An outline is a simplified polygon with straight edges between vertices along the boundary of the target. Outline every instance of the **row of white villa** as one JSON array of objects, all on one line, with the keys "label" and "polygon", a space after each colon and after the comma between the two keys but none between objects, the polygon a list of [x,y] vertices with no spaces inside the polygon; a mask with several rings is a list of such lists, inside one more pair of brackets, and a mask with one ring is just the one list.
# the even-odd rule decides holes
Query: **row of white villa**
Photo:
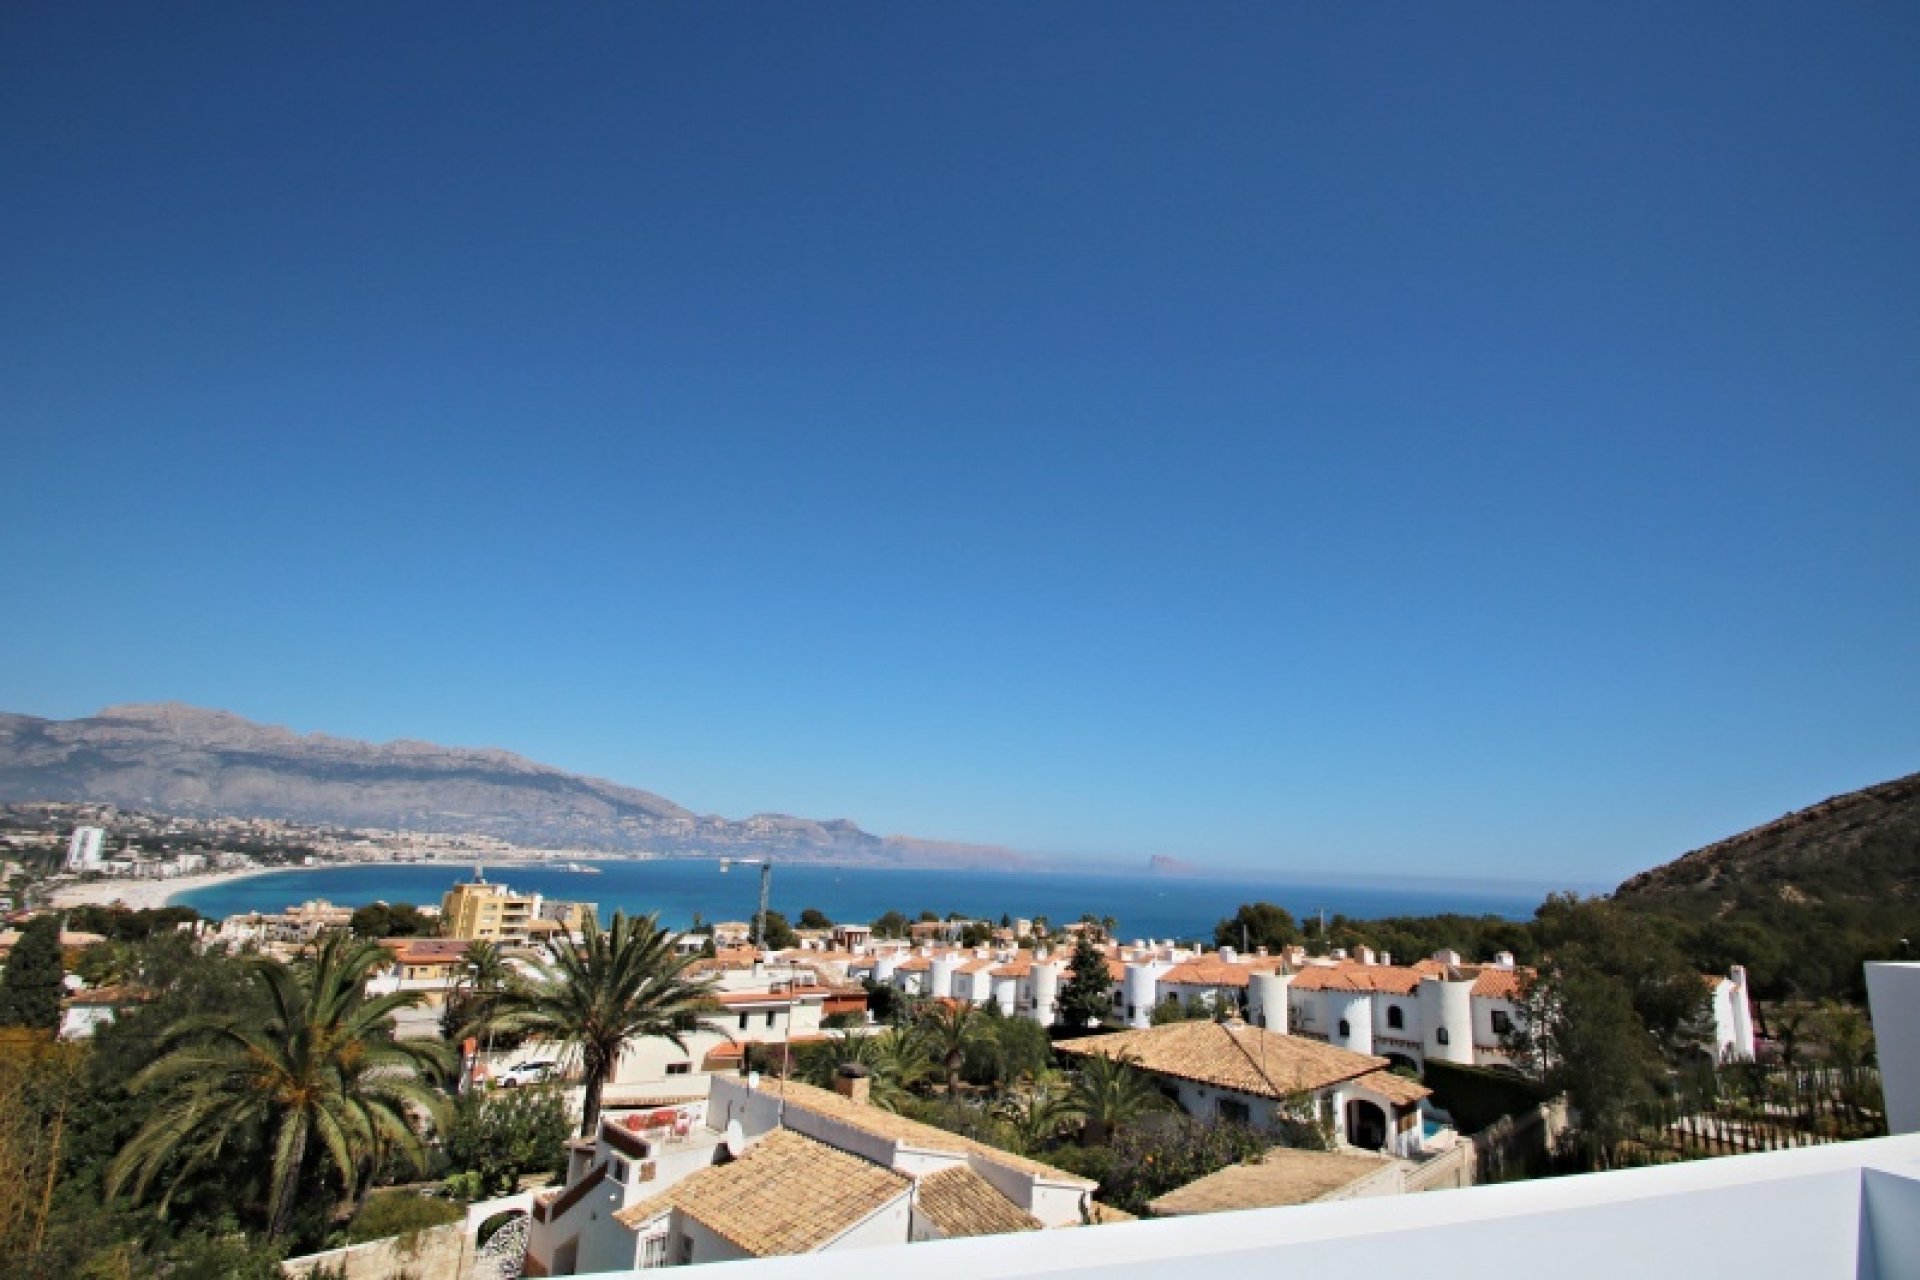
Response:
[{"label": "row of white villa", "polygon": [[[1205,953],[1167,943],[1140,942],[1104,947],[1113,1017],[1128,1028],[1150,1027],[1157,1007],[1174,1003],[1188,1011],[1241,1012],[1252,1025],[1423,1068],[1429,1060],[1493,1067],[1511,1066],[1506,1037],[1523,1019],[1525,987],[1531,975],[1504,952],[1485,964],[1470,964],[1450,950],[1405,966],[1367,949],[1317,958],[1296,947],[1281,955],[1237,953],[1232,947]],[[874,942],[862,930],[840,931],[826,944],[763,958],[779,972],[810,969],[827,983],[873,982],[909,995],[997,1006],[1000,1013],[1049,1025],[1058,1020],[1060,993],[1071,976],[1072,952],[1034,948],[977,948]],[[1736,965],[1726,977],[1705,977],[1711,996],[1710,1050],[1720,1062],[1753,1058],[1755,1035],[1745,971]]]}]

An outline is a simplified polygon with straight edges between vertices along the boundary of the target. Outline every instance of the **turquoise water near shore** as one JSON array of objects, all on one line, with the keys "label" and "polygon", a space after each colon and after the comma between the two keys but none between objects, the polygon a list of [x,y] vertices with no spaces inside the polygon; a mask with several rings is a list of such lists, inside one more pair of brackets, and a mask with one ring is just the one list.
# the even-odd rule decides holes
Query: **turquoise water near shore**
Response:
[{"label": "turquoise water near shore", "polygon": [[[923,910],[988,918],[1046,916],[1057,924],[1087,915],[1116,918],[1122,938],[1210,938],[1214,924],[1245,902],[1274,901],[1302,917],[1320,909],[1359,918],[1453,912],[1528,919],[1545,895],[1540,888],[1426,881],[1416,888],[1385,882],[1298,877],[1174,878],[1084,870],[1031,872],[881,869],[782,864],[774,872],[770,905],[793,919],[810,906],[837,920],[865,922],[894,909],[913,917]],[[705,920],[749,920],[757,904],[758,868],[745,865],[723,875],[711,859],[594,861],[601,874],[570,872],[551,865],[507,864],[488,869],[488,879],[557,899],[595,902],[604,918],[617,908],[632,914],[657,912],[665,926],[685,929],[697,913]],[[316,897],[351,906],[375,901],[436,904],[454,883],[472,877],[472,866],[445,863],[309,868],[257,876],[179,894],[174,901],[214,918],[247,911],[274,911]]]}]

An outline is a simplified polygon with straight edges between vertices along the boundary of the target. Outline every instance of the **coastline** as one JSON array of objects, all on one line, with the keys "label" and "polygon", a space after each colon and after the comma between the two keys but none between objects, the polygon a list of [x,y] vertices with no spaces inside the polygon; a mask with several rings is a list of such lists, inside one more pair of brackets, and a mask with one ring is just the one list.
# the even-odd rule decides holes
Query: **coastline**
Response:
[{"label": "coastline", "polygon": [[117,902],[135,910],[156,909],[167,905],[176,895],[286,870],[280,867],[260,867],[213,872],[165,879],[113,879],[61,885],[50,894],[52,906],[61,908],[88,905],[111,906]]},{"label": "coastline", "polygon": [[[264,866],[204,873],[164,879],[113,879],[62,885],[51,894],[51,904],[56,907],[91,905],[110,906],[117,902],[136,910],[155,909],[173,904],[174,899],[182,895],[209,888],[275,874],[422,865],[416,860],[380,860],[319,863],[311,866]],[[502,860],[495,865],[515,865]]]},{"label": "coastline", "polygon": [[[871,920],[890,910],[970,913],[982,919],[1010,915],[1068,920],[1086,913],[1113,915],[1129,938],[1210,937],[1237,902],[1272,901],[1300,915],[1321,909],[1362,919],[1455,913],[1525,920],[1537,913],[1540,899],[1530,892],[1489,894],[1465,886],[1401,891],[1377,882],[1342,885],[1273,879],[1248,882],[1199,877],[1089,876],[1084,872],[982,871],[863,867],[796,863],[782,865],[773,880],[774,907],[790,913],[811,906],[838,920]],[[348,907],[375,901],[438,903],[451,883],[472,874],[469,860],[405,858],[224,871],[164,880],[115,879],[62,886],[55,900],[61,905],[124,903],[134,909],[189,902],[211,918],[249,910],[280,911],[306,899],[325,899]],[[687,928],[697,919],[746,918],[755,896],[752,877],[722,877],[712,858],[578,858],[601,874],[579,875],[555,859],[486,859],[488,876],[554,901],[592,901],[599,910],[658,915],[671,928]],[[277,875],[287,880],[254,882],[253,878]]]}]

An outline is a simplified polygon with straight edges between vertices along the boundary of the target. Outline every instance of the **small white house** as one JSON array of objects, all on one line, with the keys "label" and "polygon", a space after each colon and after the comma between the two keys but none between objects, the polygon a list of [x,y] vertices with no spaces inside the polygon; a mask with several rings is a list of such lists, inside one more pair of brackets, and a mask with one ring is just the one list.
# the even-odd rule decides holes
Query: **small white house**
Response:
[{"label": "small white house", "polygon": [[524,1275],[539,1276],[630,1270],[1074,1226],[1097,1217],[1092,1181],[871,1106],[863,1098],[864,1078],[845,1079],[841,1093],[774,1079],[759,1087],[747,1081],[715,1077],[706,1101],[648,1112],[604,1114],[597,1139],[572,1143],[566,1186],[534,1198]]},{"label": "small white house", "polygon": [[1424,1141],[1420,1104],[1432,1092],[1416,1081],[1390,1072],[1384,1059],[1234,1021],[1188,1021],[1061,1042],[1059,1052],[1081,1057],[1102,1055],[1124,1060],[1155,1079],[1164,1093],[1190,1115],[1271,1127],[1279,1122],[1296,1099],[1310,1097],[1341,1143],[1408,1158],[1421,1151]]}]

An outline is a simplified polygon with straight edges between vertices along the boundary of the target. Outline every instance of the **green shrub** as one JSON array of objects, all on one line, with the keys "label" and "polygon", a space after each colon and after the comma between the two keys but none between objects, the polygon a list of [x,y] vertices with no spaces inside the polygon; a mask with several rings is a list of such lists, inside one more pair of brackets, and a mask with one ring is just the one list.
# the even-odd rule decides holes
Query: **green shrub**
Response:
[{"label": "green shrub", "polygon": [[448,1189],[470,1200],[511,1193],[522,1174],[557,1172],[563,1168],[572,1124],[560,1091],[547,1087],[525,1087],[488,1093],[473,1091],[459,1098],[445,1139],[446,1152],[454,1173],[447,1181]]},{"label": "green shrub", "polygon": [[392,1189],[375,1193],[349,1224],[347,1234],[349,1244],[412,1234],[463,1219],[465,1212],[464,1206],[441,1198],[424,1196],[414,1191]]}]

